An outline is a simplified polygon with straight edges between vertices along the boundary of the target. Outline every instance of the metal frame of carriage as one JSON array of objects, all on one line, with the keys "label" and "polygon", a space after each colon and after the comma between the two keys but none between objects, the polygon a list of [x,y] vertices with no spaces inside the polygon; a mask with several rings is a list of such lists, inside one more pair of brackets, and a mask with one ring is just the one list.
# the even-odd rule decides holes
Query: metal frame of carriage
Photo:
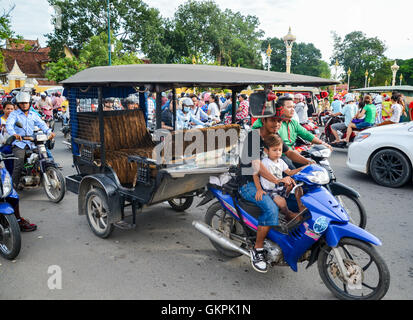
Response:
[{"label": "metal frame of carriage", "polygon": [[[69,101],[73,162],[77,174],[66,177],[67,189],[78,194],[78,214],[87,216],[90,227],[97,236],[104,238],[108,237],[115,226],[126,229],[134,227],[136,223],[136,213],[146,207],[166,201],[173,201],[178,198],[186,200],[183,205],[176,204],[175,209],[180,210],[186,209],[192,202],[193,197],[203,192],[211,175],[217,175],[227,171],[228,166],[225,162],[218,165],[201,167],[184,165],[164,165],[147,156],[142,156],[140,148],[115,150],[116,146],[129,139],[123,136],[128,132],[135,133],[136,123],[147,123],[147,91],[156,92],[156,128],[161,129],[161,92],[173,90],[173,113],[175,119],[177,103],[175,99],[175,88],[223,88],[232,90],[232,100],[236,101],[237,93],[252,85],[263,85],[269,88],[273,85],[290,85],[322,86],[338,83],[333,80],[308,76],[241,68],[200,65],[187,65],[151,64],[149,65],[136,65],[97,67],[84,70],[62,82]],[[140,110],[104,111],[104,99],[110,97],[126,98],[131,93],[139,96]],[[128,183],[122,183],[114,167],[121,157],[123,166],[134,168],[135,172],[130,172],[122,179],[128,179]],[[132,206],[132,223],[126,223],[125,209]],[[232,119],[235,124],[236,107],[232,109]],[[121,121],[124,129],[119,130]],[[147,129],[143,134],[150,134]]]}]

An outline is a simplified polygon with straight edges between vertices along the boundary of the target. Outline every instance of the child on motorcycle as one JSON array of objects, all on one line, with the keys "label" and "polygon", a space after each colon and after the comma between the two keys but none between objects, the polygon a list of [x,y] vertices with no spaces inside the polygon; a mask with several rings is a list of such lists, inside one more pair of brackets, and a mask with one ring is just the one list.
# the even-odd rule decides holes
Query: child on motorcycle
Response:
[{"label": "child on motorcycle", "polygon": [[[261,201],[263,194],[268,194],[274,201],[280,210],[286,217],[289,221],[295,218],[300,221],[298,214],[289,210],[286,199],[289,195],[292,189],[292,185],[286,186],[283,184],[276,184],[264,178],[256,173],[253,177],[257,192],[255,197],[257,201]],[[267,156],[262,159],[262,163],[266,168],[270,172],[278,179],[283,179],[283,173],[289,176],[296,174],[306,167],[306,166],[294,170],[290,170],[287,164],[281,159],[282,153],[283,140],[277,135],[273,134],[264,139],[264,151]],[[302,188],[296,188],[296,198],[299,212],[302,212],[305,208],[300,200],[300,199],[303,194]]]}]

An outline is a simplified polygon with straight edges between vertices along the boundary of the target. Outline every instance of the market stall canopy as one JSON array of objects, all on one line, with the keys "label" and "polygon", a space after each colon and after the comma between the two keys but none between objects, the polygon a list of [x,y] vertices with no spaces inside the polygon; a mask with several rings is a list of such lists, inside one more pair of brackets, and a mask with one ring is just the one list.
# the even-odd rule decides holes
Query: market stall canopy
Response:
[{"label": "market stall canopy", "polygon": [[373,93],[397,91],[400,92],[409,92],[413,93],[413,86],[403,85],[401,86],[382,86],[374,87],[360,88],[352,90],[352,91],[361,92],[371,92]]},{"label": "market stall canopy", "polygon": [[137,65],[106,66],[90,68],[82,71],[67,79],[60,83],[66,87],[93,86],[123,86],[127,85],[142,86],[151,86],[150,90],[163,90],[181,87],[214,87],[243,88],[249,85],[269,84],[286,85],[319,86],[323,86],[340,83],[338,81],[317,77],[285,73],[243,68],[215,66],[207,65],[171,64],[141,64]]}]

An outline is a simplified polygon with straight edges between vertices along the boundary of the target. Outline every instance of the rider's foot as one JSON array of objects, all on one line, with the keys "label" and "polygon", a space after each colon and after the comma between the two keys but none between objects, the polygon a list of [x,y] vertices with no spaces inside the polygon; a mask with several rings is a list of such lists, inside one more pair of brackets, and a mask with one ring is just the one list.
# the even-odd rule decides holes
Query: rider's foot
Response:
[{"label": "rider's foot", "polygon": [[23,218],[20,218],[18,221],[20,228],[21,231],[24,232],[28,232],[35,231],[37,229],[37,225],[33,224],[29,224],[31,223],[27,220]]},{"label": "rider's foot", "polygon": [[252,248],[254,249],[250,250],[251,258],[251,262],[252,266],[257,272],[266,273],[268,270],[268,266],[265,259],[265,253],[264,249],[260,249]]}]

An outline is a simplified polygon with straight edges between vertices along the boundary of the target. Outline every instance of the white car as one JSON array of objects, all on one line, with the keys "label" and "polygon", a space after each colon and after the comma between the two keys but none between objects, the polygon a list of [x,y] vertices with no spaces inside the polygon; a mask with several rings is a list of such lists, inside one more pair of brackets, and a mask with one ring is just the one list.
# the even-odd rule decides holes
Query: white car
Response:
[{"label": "white car", "polygon": [[380,126],[371,128],[360,132],[349,147],[347,158],[347,166],[354,170],[371,175],[375,182],[386,187],[400,187],[412,180],[413,148],[413,121],[397,124]]}]

